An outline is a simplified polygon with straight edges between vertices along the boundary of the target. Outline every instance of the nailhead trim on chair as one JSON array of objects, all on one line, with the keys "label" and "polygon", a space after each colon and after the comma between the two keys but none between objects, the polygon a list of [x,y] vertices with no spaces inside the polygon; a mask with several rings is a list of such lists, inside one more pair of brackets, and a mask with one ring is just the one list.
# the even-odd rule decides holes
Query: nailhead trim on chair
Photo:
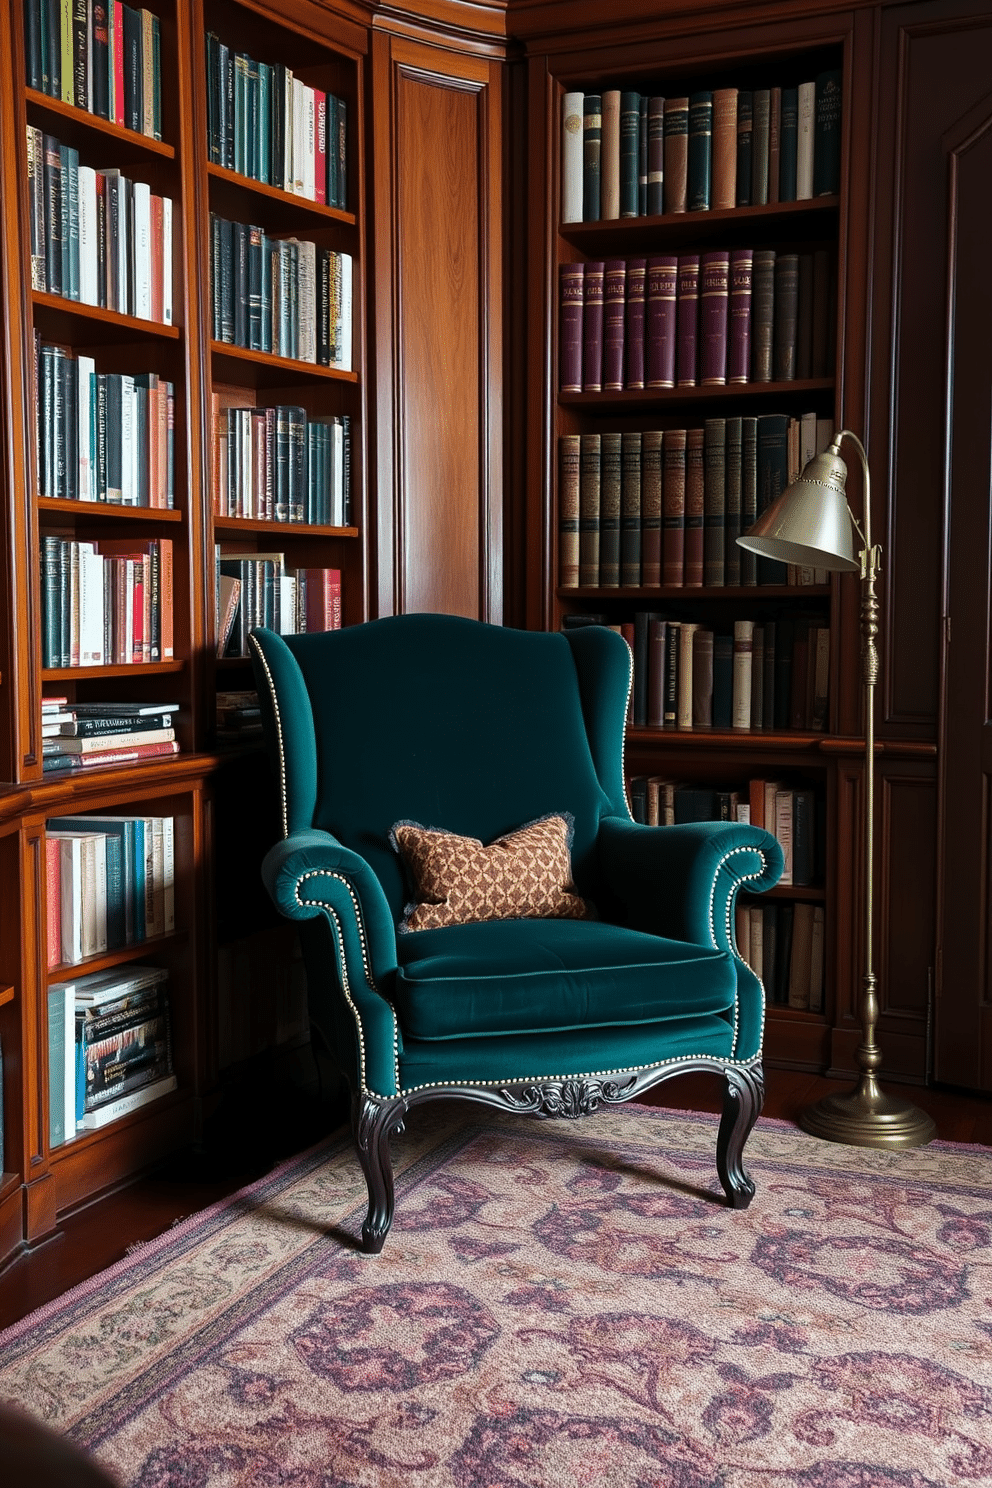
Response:
[{"label": "nailhead trim on chair", "polygon": [[288,801],[282,724],[274,682],[266,659],[256,638],[250,634],[248,639],[256,654],[264,670],[269,686],[276,727],[280,768],[280,787],[283,838],[289,836],[288,823]]},{"label": "nailhead trim on chair", "polygon": [[[727,937],[735,957],[743,965],[747,965],[737,951],[731,916],[731,910],[735,896],[730,896],[727,901],[726,914],[726,927]],[[714,876],[710,905],[710,927],[714,948],[718,948],[715,933],[715,904],[716,876]],[[732,857],[740,853],[750,853],[756,849],[739,847],[732,850],[719,861],[718,870],[724,866]],[[759,983],[762,989],[761,1012],[761,1023],[759,1039],[759,1049],[763,1040],[765,1017],[765,1006],[764,985],[759,977]],[[738,1004],[735,998],[732,1049],[736,1053],[739,1025],[737,1012]],[[745,875],[740,878],[741,884],[758,879],[763,875],[764,867],[761,872]],[[762,862],[767,868],[765,856],[759,851]]]}]

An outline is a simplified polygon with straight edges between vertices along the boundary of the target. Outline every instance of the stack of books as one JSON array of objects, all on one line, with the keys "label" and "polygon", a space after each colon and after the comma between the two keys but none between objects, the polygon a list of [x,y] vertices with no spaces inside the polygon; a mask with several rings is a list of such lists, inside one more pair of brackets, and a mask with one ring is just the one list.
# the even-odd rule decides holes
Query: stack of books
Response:
[{"label": "stack of books", "polygon": [[343,209],[347,207],[347,106],[345,100],[305,83],[284,65],[257,61],[244,52],[235,51],[210,32],[206,39],[208,146],[210,162],[316,202]]},{"label": "stack of books", "polygon": [[236,691],[218,691],[216,698],[216,738],[221,742],[240,744],[261,737],[262,731],[261,713],[257,691],[251,690]]},{"label": "stack of books", "polygon": [[98,1129],[177,1088],[173,1070],[171,1023],[168,992],[168,972],[164,968],[134,964],[124,969],[119,967],[51,986],[48,991],[49,1090],[49,1144],[52,1148],[72,1139],[78,1131]]},{"label": "stack of books", "polygon": [[148,183],[126,179],[117,169],[98,170],[81,164],[78,150],[29,125],[27,129],[28,184],[32,288],[132,316],[171,325],[173,316],[172,199],[152,193]]},{"label": "stack of books", "polygon": [[80,816],[51,818],[46,825],[46,940],[48,968],[78,964],[86,958],[173,932],[175,928],[175,821],[171,816]]},{"label": "stack of books", "polygon": [[212,496],[214,513],[219,516],[338,526],[349,525],[351,510],[351,423],[349,415],[310,418],[303,406],[258,407],[249,403],[243,390],[212,394],[213,422]]},{"label": "stack of books", "polygon": [[211,239],[212,333],[215,341],[341,370],[352,369],[352,296],[353,262],[350,254],[320,247],[308,240],[269,238],[261,227],[229,220],[211,213]]},{"label": "stack of books", "polygon": [[735,935],[739,953],[763,983],[769,1002],[803,1011],[819,1012],[823,1010],[825,940],[825,911],[823,905],[804,901],[761,903],[744,901],[738,904],[735,914]]},{"label": "stack of books", "polygon": [[840,190],[841,71],[829,68],[810,80],[791,85],[751,89],[724,87],[671,97],[618,89],[564,94],[562,121],[562,223],[742,207],[834,195]]},{"label": "stack of books", "polygon": [[161,41],[159,16],[148,9],[133,8],[116,0],[105,3],[66,5],[47,0],[27,0],[24,10],[27,86],[157,140],[161,140]]},{"label": "stack of books", "polygon": [[45,771],[84,769],[170,756],[180,753],[173,719],[179,705],[175,703],[71,702],[65,697],[46,697],[42,703],[42,745]]}]

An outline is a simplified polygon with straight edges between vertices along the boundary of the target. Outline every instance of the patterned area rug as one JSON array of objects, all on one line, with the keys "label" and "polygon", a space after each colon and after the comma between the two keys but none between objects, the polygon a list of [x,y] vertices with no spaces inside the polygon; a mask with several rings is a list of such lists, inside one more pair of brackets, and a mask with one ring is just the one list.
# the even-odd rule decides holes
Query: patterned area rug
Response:
[{"label": "patterned area rug", "polygon": [[342,1135],[142,1248],[126,1261],[0,1335],[0,1393],[65,1431],[135,1488],[201,1488],[293,1484],[305,1488],[839,1488],[935,1488],[992,1482],[992,1172],[989,1149],[941,1144],[897,1155],[823,1144],[778,1122],[761,1121],[747,1149],[758,1197],[744,1214],[723,1208],[714,1170],[716,1119],[631,1106],[583,1122],[511,1120],[457,1105],[415,1112],[397,1148],[397,1217],[381,1257],[361,1257],[349,1242],[364,1216],[364,1186]]}]

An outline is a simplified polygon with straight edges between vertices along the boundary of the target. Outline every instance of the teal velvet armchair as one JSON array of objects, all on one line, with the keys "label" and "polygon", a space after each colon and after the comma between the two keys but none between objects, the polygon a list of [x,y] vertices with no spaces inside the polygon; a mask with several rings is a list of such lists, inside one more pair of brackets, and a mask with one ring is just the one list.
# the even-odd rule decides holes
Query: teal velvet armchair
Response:
[{"label": "teal velvet armchair", "polygon": [[[742,1156],[762,1100],[763,987],[736,951],[733,934],[735,898],[773,886],[782,871],[782,852],[774,837],[750,825],[700,823],[659,829],[632,822],[623,780],[624,729],[631,678],[630,651],[621,637],[603,626],[551,634],[516,631],[456,617],[413,613],[333,632],[282,638],[262,628],[252,632],[251,646],[267,737],[276,770],[283,837],[266,855],[262,876],[279,911],[301,924],[312,1031],[333,1057],[351,1088],[354,1138],[370,1196],[361,1242],[368,1253],[381,1251],[394,1211],[390,1146],[410,1106],[452,1095],[518,1113],[576,1117],[634,1098],[681,1072],[711,1071],[724,1081],[724,1109],[717,1137],[717,1172],[731,1206],[745,1208],[755,1191]],[[557,813],[569,821],[572,886],[588,907],[585,918],[512,917],[406,930],[411,889],[393,835],[397,823],[414,822],[486,844]]]}]

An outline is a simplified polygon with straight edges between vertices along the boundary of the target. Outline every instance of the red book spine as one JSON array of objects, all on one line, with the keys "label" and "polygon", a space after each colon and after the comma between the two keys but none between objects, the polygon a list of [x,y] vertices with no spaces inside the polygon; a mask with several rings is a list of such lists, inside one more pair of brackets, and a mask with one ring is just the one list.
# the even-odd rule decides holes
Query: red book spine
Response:
[{"label": "red book spine", "polygon": [[618,259],[606,260],[604,274],[603,391],[619,391],[623,389],[626,312],[626,261]]},{"label": "red book spine", "polygon": [[121,750],[98,751],[71,756],[71,769],[114,763],[126,763],[154,757],[171,756],[180,753],[180,746],[176,740],[151,744],[144,744]]},{"label": "red book spine", "polygon": [[699,360],[700,383],[705,386],[724,385],[727,379],[727,365],[730,256],[729,250],[716,250],[702,254],[700,262]]},{"label": "red book spine", "polygon": [[686,440],[685,517],[684,584],[688,587],[701,587],[703,583],[704,561],[704,428],[688,429]]},{"label": "red book spine", "polygon": [[325,92],[315,88],[315,202],[326,205],[327,165],[327,96]]},{"label": "red book spine", "polygon": [[699,255],[679,255],[678,264],[677,305],[677,386],[695,386],[697,378],[697,345],[700,261]]},{"label": "red book spine", "polygon": [[605,266],[603,261],[590,261],[585,264],[584,289],[582,390],[598,392],[602,390],[604,292],[604,272]]},{"label": "red book spine", "polygon": [[750,381],[750,354],[753,250],[743,248],[732,251],[730,259],[730,283],[727,382],[739,384]]},{"label": "red book spine", "polygon": [[561,264],[560,273],[560,304],[559,349],[560,386],[561,392],[581,392],[582,387],[583,317],[584,287],[584,264]]},{"label": "red book spine", "polygon": [[678,259],[673,255],[651,257],[647,262],[646,349],[645,384],[649,388],[670,388],[675,386],[677,328],[676,323],[676,306],[678,271]]},{"label": "red book spine", "polygon": [[114,94],[113,121],[121,126],[124,122],[124,37],[123,0],[114,0]]},{"label": "red book spine", "polygon": [[145,655],[144,646],[145,635],[144,628],[144,608],[145,586],[144,566],[140,558],[128,560],[131,574],[132,624],[132,655],[130,660],[136,664],[148,659]]},{"label": "red book spine", "polygon": [[59,842],[57,838],[49,837],[45,841],[46,863],[46,951],[47,969],[51,970],[61,963],[61,904]]},{"label": "red book spine", "polygon": [[687,430],[683,429],[669,429],[664,432],[663,455],[663,584],[673,586],[682,586],[684,582],[686,471]]},{"label": "red book spine", "polygon": [[625,322],[626,374],[625,387],[633,389],[643,389],[645,384],[645,312],[646,290],[646,259],[640,258],[626,261],[626,301]]},{"label": "red book spine", "polygon": [[335,568],[324,569],[325,619],[325,628],[329,630],[337,630],[341,628],[342,618],[341,571]]}]

